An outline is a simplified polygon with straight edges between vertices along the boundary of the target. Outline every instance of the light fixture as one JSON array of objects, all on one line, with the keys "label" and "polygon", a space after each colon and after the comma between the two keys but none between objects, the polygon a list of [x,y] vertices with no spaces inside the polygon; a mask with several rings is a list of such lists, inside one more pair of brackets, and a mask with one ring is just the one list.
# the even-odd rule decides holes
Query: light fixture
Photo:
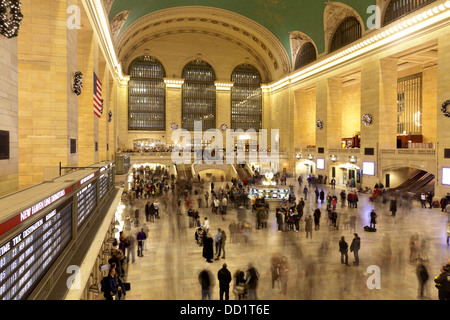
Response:
[{"label": "light fixture", "polygon": [[298,160],[301,159],[301,155],[300,154],[296,154],[296,157]]},{"label": "light fixture", "polygon": [[313,160],[314,159],[314,155],[310,154],[309,153],[308,158],[309,160]]},{"label": "light fixture", "polygon": [[214,83],[217,89],[217,90],[226,91],[230,91],[234,84],[233,82],[216,82]]},{"label": "light fixture", "polygon": [[349,162],[352,163],[356,163],[357,162],[357,158],[354,156],[350,156],[349,158]]},{"label": "light fixture", "polygon": [[[20,8],[21,4],[19,0],[0,0],[0,34],[4,36],[9,39],[18,36],[18,32],[23,19],[23,15]],[[9,8],[9,16],[8,13],[8,6]]]},{"label": "light fixture", "polygon": [[332,162],[336,162],[337,161],[337,157],[335,155],[331,155],[330,158],[330,159]]},{"label": "light fixture", "polygon": [[164,81],[167,87],[170,88],[181,88],[184,83],[184,79],[164,79]]}]

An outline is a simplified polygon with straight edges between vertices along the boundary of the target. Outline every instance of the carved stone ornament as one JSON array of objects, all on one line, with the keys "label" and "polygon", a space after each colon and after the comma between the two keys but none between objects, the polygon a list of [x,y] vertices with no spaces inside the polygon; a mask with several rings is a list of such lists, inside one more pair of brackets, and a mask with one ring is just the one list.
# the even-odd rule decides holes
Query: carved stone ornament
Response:
[{"label": "carved stone ornament", "polygon": [[0,34],[4,36],[9,39],[18,36],[18,32],[23,18],[23,15],[20,8],[21,4],[19,0],[0,0]]}]

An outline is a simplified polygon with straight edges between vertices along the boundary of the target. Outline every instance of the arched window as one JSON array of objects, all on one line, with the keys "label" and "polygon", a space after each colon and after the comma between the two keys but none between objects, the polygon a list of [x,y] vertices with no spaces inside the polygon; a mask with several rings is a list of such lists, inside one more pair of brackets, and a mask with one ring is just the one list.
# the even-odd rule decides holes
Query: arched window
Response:
[{"label": "arched window", "polygon": [[332,39],[330,47],[330,52],[335,51],[353,42],[362,37],[362,30],[361,25],[357,19],[358,18],[352,17],[345,18],[338,27]]},{"label": "arched window", "polygon": [[250,65],[240,65],[233,71],[231,80],[234,84],[231,91],[231,129],[235,130],[240,129],[246,130],[251,129],[257,130],[262,129],[262,103],[261,76],[258,70],[254,67]]},{"label": "arched window", "polygon": [[383,23],[383,26],[387,25],[407,15],[412,12],[421,8],[437,0],[391,0],[386,10]]},{"label": "arched window", "polygon": [[164,83],[165,71],[161,63],[155,58],[147,56],[143,56],[133,61],[129,69],[130,78],[128,95],[129,101],[129,130],[150,131],[165,131],[165,85]]},{"label": "arched window", "polygon": [[300,47],[295,63],[295,69],[298,69],[309,64],[310,63],[316,60],[317,56],[316,50],[314,45],[310,42],[306,42]]},{"label": "arched window", "polygon": [[215,73],[212,67],[207,62],[200,60],[195,60],[186,65],[181,76],[185,79],[182,89],[182,128],[190,131],[194,131],[194,121],[201,121],[203,131],[216,128],[216,88],[214,83],[216,79]]}]

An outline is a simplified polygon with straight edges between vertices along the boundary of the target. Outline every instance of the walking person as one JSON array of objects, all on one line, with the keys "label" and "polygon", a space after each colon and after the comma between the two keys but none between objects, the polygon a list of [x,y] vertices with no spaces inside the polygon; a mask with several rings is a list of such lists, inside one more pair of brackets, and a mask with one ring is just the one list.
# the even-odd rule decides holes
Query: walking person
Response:
[{"label": "walking person", "polygon": [[287,258],[285,255],[281,260],[279,268],[281,285],[281,289],[280,294],[286,295],[287,293],[287,285],[289,277],[290,267],[289,262],[288,264]]},{"label": "walking person", "polygon": [[377,215],[375,211],[376,210],[372,210],[370,214],[370,227],[375,229],[376,227],[376,223]]},{"label": "walking person", "polygon": [[356,266],[360,265],[359,264],[359,252],[360,248],[361,240],[357,233],[354,233],[354,237],[351,244],[350,249],[350,251],[354,253],[354,257],[355,261],[352,263]]},{"label": "walking person", "polygon": [[218,230],[216,234],[215,235],[215,243],[216,255],[219,255],[220,241],[222,235],[221,230],[219,227]]},{"label": "walking person", "polygon": [[339,251],[341,254],[341,264],[345,264],[345,265],[349,266],[348,261],[348,244],[345,240],[345,238],[346,237],[342,236],[339,242]]},{"label": "walking person", "polygon": [[319,230],[320,228],[320,223],[321,213],[320,208],[319,210],[318,208],[314,210],[314,218],[315,230]]},{"label": "walking person", "polygon": [[136,238],[138,246],[137,251],[137,256],[139,257],[143,257],[143,247],[144,241],[145,241],[147,237],[145,233],[143,228],[141,228],[141,231],[137,234]]},{"label": "walking person", "polygon": [[280,259],[278,255],[274,255],[271,259],[271,273],[272,285],[272,289],[276,288],[275,287],[275,283],[277,283],[277,287],[280,288],[280,281],[279,277],[280,273],[279,269],[281,260]]},{"label": "walking person", "polygon": [[223,263],[222,267],[223,268],[218,271],[219,289],[219,294],[220,300],[229,300],[229,295],[230,283],[232,279],[231,273],[230,272],[227,268],[227,264]]},{"label": "walking person", "polygon": [[[128,242],[128,246],[126,247],[127,255],[127,261],[130,262],[130,260],[133,264],[135,261],[135,257],[136,241],[134,237],[135,236],[129,235],[127,238]],[[131,261],[130,258],[130,254],[131,256]]]},{"label": "walking person", "polygon": [[429,279],[429,275],[426,264],[426,261],[420,258],[418,264],[416,268],[416,274],[418,279],[419,285],[418,299],[429,299],[426,295],[427,291],[427,283]]},{"label": "walking person", "polygon": [[211,273],[209,270],[203,269],[199,274],[198,279],[201,286],[202,294],[201,293],[202,300],[211,300],[211,289],[214,285],[214,281]]},{"label": "walking person", "polygon": [[312,239],[312,219],[311,215],[307,215],[309,216],[305,218],[305,228],[306,238],[308,238],[308,234],[311,239]]},{"label": "walking person", "polygon": [[396,217],[397,207],[397,200],[393,198],[390,201],[390,210],[392,214],[392,216]]},{"label": "walking person", "polygon": [[258,300],[257,295],[257,290],[259,278],[259,274],[255,267],[251,264],[248,265],[249,269],[247,271],[246,281],[248,292],[248,299],[251,300]]}]

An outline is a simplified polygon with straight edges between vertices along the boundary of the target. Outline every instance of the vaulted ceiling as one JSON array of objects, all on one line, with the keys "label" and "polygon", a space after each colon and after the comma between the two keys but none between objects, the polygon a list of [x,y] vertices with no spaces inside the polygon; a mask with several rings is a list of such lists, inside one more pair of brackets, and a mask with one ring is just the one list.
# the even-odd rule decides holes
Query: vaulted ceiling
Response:
[{"label": "vaulted ceiling", "polygon": [[[314,42],[319,54],[326,52],[326,43],[324,27],[324,10],[329,3],[342,3],[351,7],[360,17],[362,21],[366,21],[372,14],[367,12],[370,5],[376,4],[377,0],[343,0],[339,2],[327,0],[212,0],[103,0],[105,9],[111,23],[114,23],[115,31],[115,39],[119,38],[132,24],[149,14],[170,8],[196,6],[210,7],[230,11],[254,21],[264,27],[278,39],[287,52],[291,53],[290,32],[299,31],[310,37]],[[385,2],[387,0],[379,0]]]}]

